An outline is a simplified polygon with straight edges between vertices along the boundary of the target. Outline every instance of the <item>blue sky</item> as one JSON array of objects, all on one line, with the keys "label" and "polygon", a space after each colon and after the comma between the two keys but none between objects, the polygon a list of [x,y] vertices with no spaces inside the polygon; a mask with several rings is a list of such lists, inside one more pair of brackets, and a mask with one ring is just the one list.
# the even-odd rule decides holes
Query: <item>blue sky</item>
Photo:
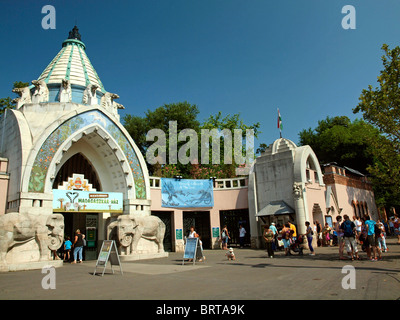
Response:
[{"label": "blue sky", "polygon": [[[277,126],[277,109],[279,107],[283,121],[283,136],[297,143],[300,130],[317,126],[317,121],[332,116],[345,115],[353,119],[362,115],[353,115],[352,110],[357,104],[362,90],[372,83],[374,87],[381,68],[382,44],[386,43],[392,48],[400,43],[400,0],[273,0],[153,0],[107,1],[103,0],[69,1],[40,1],[0,0],[0,40],[2,44],[0,56],[0,97],[15,96],[10,90],[14,81],[29,82],[37,78],[57,53],[76,21],[89,57],[107,91],[119,94],[118,102],[126,106],[121,115],[128,113],[143,116],[145,111],[168,103],[187,101],[200,107],[200,121],[220,111],[225,115],[239,113],[247,125],[260,121],[262,132],[255,144],[262,142],[269,144],[279,137]],[[44,30],[41,25],[44,15],[40,10],[49,3],[56,8],[56,30]],[[349,4],[356,8],[356,30],[342,29],[342,7]]]}]

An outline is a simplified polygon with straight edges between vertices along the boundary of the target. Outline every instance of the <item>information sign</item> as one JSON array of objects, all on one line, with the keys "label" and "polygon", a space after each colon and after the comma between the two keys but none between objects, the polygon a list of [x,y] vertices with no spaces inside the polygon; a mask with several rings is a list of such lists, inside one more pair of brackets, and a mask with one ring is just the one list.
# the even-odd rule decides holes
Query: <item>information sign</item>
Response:
[{"label": "information sign", "polygon": [[187,238],[186,241],[183,259],[182,265],[184,264],[185,260],[186,259],[193,260],[193,265],[195,264],[195,260],[198,259],[202,259],[203,257],[203,251],[198,238]]},{"label": "information sign", "polygon": [[219,227],[213,227],[212,230],[212,236],[215,237],[219,238],[220,236]]},{"label": "information sign", "polygon": [[95,269],[93,275],[95,275],[97,267],[102,266],[103,268],[102,276],[103,276],[107,265],[107,262],[110,261],[112,273],[114,274],[114,271],[112,267],[114,265],[119,265],[120,267],[121,274],[123,274],[121,265],[116,244],[114,240],[104,240],[99,254]]},{"label": "information sign", "polygon": [[182,240],[183,238],[182,229],[176,229],[176,240]]}]

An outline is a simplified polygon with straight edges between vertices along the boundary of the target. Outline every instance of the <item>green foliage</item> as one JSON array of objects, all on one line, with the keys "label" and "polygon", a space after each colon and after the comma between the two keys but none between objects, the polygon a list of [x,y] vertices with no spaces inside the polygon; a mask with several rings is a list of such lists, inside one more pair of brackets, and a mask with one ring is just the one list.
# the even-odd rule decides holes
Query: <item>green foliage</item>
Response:
[{"label": "green foliage", "polygon": [[[7,98],[0,98],[0,115],[4,113],[6,109],[14,108],[16,104],[11,101],[14,100],[10,97],[5,97]],[[15,81],[13,84],[13,88],[12,89],[18,88],[22,88],[30,85],[29,84],[29,83],[19,81]]]},{"label": "green foliage", "polygon": [[[148,165],[150,174],[165,177],[172,177],[175,175],[181,175],[185,178],[195,178],[195,179],[215,177],[220,178],[234,177],[237,164],[233,163],[224,164],[224,156],[223,137],[220,137],[221,130],[226,129],[233,133],[234,129],[242,129],[242,140],[246,135],[246,129],[252,129],[256,138],[260,124],[246,125],[241,119],[239,114],[229,115],[223,117],[220,111],[215,115],[211,115],[201,124],[197,119],[199,111],[196,105],[192,105],[187,102],[179,102],[181,103],[166,104],[152,111],[148,110],[144,117],[129,115],[125,115],[123,119],[123,124],[141,151],[145,155],[147,149],[155,142],[151,141],[146,141],[146,134],[152,129],[161,129],[166,135],[166,160],[169,161],[169,121],[177,121],[177,134],[185,129],[192,129],[196,133],[198,140],[198,154],[201,158],[201,129],[206,129],[210,130],[217,129],[217,133],[220,144],[220,149],[221,155],[220,160],[221,164],[216,165],[212,164],[212,150],[211,146],[212,138],[209,141],[209,164],[183,164],[179,163],[175,164],[153,165]],[[178,141],[177,150],[180,151],[182,146],[188,141]],[[245,155],[245,150],[242,148],[242,154]],[[246,143],[242,143],[243,148]],[[234,145],[232,141],[232,150]],[[232,159],[234,155],[232,151]],[[201,163],[201,159],[197,161]]]},{"label": "green foliage", "polygon": [[[139,148],[143,155],[145,155],[148,147],[154,143],[153,141],[146,141],[146,134],[152,129],[161,129],[166,135],[166,159],[169,160],[169,121],[177,121],[177,133],[186,128],[190,128],[198,132],[200,127],[200,123],[197,119],[199,112],[197,105],[192,105],[185,101],[177,103],[167,104],[157,108],[153,111],[149,110],[146,112],[144,117],[135,116],[127,114],[123,118],[123,124]],[[189,175],[190,169],[189,167],[179,163],[175,165],[177,170],[184,176]],[[150,174],[160,174],[165,169],[161,169],[160,166],[148,164]],[[186,142],[178,142],[177,150]]]},{"label": "green foliage", "polygon": [[310,145],[316,154],[321,164],[332,162],[336,162],[340,165],[347,166],[363,172],[366,172],[368,166],[372,164],[374,160],[370,143],[371,140],[377,139],[380,132],[373,127],[362,120],[354,120],[352,123],[349,118],[345,116],[331,118],[331,116],[318,122],[318,126],[314,129],[304,129],[299,134],[299,145]]},{"label": "green foliage", "polygon": [[400,205],[400,177],[399,173],[400,163],[400,49],[398,46],[391,50],[385,43],[382,47],[384,54],[382,57],[383,69],[377,79],[379,85],[375,89],[370,85],[362,91],[357,107],[352,110],[355,113],[361,112],[364,120],[378,128],[382,135],[379,140],[371,141],[376,161],[368,169],[375,183],[379,185],[379,189],[375,187],[375,193],[379,194],[381,203],[385,203],[388,205]]}]

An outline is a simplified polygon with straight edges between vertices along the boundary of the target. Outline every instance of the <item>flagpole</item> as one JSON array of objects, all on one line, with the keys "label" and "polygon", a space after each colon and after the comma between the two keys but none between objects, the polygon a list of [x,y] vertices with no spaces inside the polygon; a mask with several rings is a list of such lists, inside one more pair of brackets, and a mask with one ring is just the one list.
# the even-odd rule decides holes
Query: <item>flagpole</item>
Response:
[{"label": "flagpole", "polygon": [[280,114],[279,108],[277,108],[278,114],[278,125],[277,123],[278,128],[280,131],[280,138],[282,138],[282,120]]}]

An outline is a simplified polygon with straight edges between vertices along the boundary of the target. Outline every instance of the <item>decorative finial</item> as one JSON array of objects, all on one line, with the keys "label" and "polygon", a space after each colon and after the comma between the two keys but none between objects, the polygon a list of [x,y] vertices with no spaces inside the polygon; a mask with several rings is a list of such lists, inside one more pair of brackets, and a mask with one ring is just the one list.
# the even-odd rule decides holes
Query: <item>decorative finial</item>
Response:
[{"label": "decorative finial", "polygon": [[74,27],[69,33],[68,39],[76,39],[80,41],[81,41],[81,35],[79,34],[79,30],[77,26],[75,25]]}]

